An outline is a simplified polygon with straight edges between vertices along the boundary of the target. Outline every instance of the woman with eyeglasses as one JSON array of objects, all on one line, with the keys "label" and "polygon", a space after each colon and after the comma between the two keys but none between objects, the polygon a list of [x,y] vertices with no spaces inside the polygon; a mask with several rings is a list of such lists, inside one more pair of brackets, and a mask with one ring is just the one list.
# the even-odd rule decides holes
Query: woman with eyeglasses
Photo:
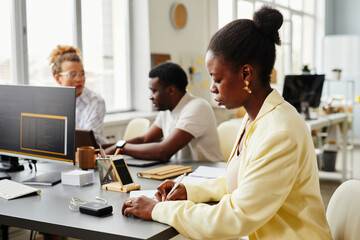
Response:
[{"label": "woman with eyeglasses", "polygon": [[85,73],[80,54],[81,54],[79,49],[75,47],[58,45],[56,49],[54,49],[50,55],[50,64],[52,67],[52,74],[56,81],[62,86],[67,86],[76,87],[76,128],[83,129],[93,130],[98,143],[103,144],[107,142],[105,140],[101,135],[103,121],[106,113],[105,102],[102,97],[85,87]]}]

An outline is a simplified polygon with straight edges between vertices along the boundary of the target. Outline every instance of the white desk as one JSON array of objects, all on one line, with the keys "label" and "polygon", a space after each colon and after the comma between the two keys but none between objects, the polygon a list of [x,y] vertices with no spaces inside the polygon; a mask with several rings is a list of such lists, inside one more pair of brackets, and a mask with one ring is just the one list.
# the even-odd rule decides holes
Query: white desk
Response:
[{"label": "white desk", "polygon": [[[42,190],[41,195],[31,196],[10,200],[0,199],[0,224],[39,231],[41,232],[83,239],[99,239],[103,240],[110,239],[169,239],[179,234],[174,228],[168,225],[153,221],[147,221],[134,217],[126,217],[121,214],[121,208],[124,201],[130,194],[111,191],[103,190],[100,185],[97,171],[95,171],[95,184],[82,187],[68,186],[60,184],[53,186],[36,186]],[[68,206],[72,196],[89,201],[94,201],[96,196],[104,197],[113,208],[113,213],[107,216],[99,217],[84,214],[70,210]],[[149,168],[141,168],[129,167],[135,182],[141,185],[141,189],[146,190],[155,189],[162,181],[138,178],[136,174],[138,171],[147,169]],[[49,163],[37,163],[39,171],[62,171],[68,169],[73,169],[72,165]],[[25,171],[10,174],[15,181],[21,181],[34,176],[36,174],[28,169],[26,164]],[[193,170],[200,165],[221,167],[225,167],[225,162],[214,163],[204,162],[190,162],[183,164],[193,166]],[[170,164],[180,164],[175,161]]]},{"label": "white desk", "polygon": [[[347,137],[348,129],[348,115],[344,113],[337,113],[335,114],[331,114],[323,116],[321,116],[317,119],[313,120],[307,120],[306,123],[310,131],[315,130],[321,129],[325,127],[328,127],[339,124],[342,130],[342,142],[341,146],[342,154],[342,167],[340,179],[343,183],[347,178],[347,162],[348,162],[347,158],[347,154],[348,136]],[[329,177],[332,178],[331,174],[332,175],[336,178],[336,174],[339,175],[338,173],[319,173],[320,177],[325,177],[325,178]]]}]

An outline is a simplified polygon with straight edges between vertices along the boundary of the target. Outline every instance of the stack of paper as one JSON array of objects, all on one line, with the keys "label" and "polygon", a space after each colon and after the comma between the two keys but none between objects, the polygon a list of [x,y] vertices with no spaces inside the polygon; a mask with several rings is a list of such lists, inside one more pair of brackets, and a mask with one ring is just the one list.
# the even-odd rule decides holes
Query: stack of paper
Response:
[{"label": "stack of paper", "polygon": [[61,180],[62,184],[66,185],[81,186],[92,184],[94,181],[94,171],[92,170],[87,171],[75,169],[75,170],[68,171],[64,172],[61,173]]}]

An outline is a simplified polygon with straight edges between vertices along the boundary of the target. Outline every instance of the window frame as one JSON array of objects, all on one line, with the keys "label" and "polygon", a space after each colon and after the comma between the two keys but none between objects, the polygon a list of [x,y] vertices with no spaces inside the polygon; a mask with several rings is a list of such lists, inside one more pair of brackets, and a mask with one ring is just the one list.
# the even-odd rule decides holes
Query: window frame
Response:
[{"label": "window frame", "polygon": [[[29,68],[28,43],[27,14],[27,0],[20,0],[18,1],[11,1],[11,38],[12,44],[11,48],[12,66],[11,68],[12,78],[11,84],[24,84],[29,85]],[[82,51],[83,49],[82,14],[81,12],[82,6],[81,0],[73,0],[74,10],[72,15],[73,21],[73,45],[77,47]],[[128,104],[125,109],[116,109],[112,111],[108,111],[107,113],[121,112],[125,112],[134,110],[134,102],[131,96],[133,92],[133,86],[130,80],[131,78],[130,54],[129,50],[126,54],[127,63],[126,68],[127,73],[125,77],[128,86],[126,91],[132,93],[127,96]],[[125,0],[125,16],[126,27],[125,32],[130,33],[129,18],[129,0]],[[129,49],[130,43],[130,34],[126,34],[125,40],[126,48]]]},{"label": "window frame", "polygon": [[13,43],[11,52],[12,56],[12,62],[13,84],[28,84],[29,75],[28,66],[27,30],[26,19],[27,18],[26,11],[26,0],[22,1],[11,1],[11,12],[12,10],[11,19],[12,24],[11,29],[11,34],[12,34],[11,38]]},{"label": "window frame", "polygon": [[[281,58],[282,62],[280,67],[281,71],[277,72],[278,78],[277,84],[283,85],[283,80],[286,74],[301,74],[301,66],[293,66],[294,62],[293,55],[293,24],[291,20],[293,15],[297,15],[301,17],[301,36],[300,57],[299,61],[303,64],[310,64],[313,70],[317,70],[321,69],[321,66],[318,66],[320,57],[322,56],[322,49],[319,45],[319,40],[322,36],[318,35],[317,29],[319,26],[319,22],[323,21],[319,18],[319,12],[318,7],[322,5],[315,0],[314,1],[314,9],[313,13],[306,12],[306,9],[304,9],[304,0],[302,2],[302,9],[301,11],[294,9],[289,6],[290,2],[287,6],[279,4],[274,0],[229,0],[232,1],[233,14],[233,20],[239,18],[237,12],[239,1],[248,2],[253,3],[253,10],[256,11],[256,4],[264,4],[269,5],[277,9],[279,8],[289,12],[289,19],[284,19],[284,23],[290,21],[290,26],[289,33],[290,31],[289,41],[283,41],[281,47],[288,46],[290,50],[290,58],[284,56]],[[312,19],[314,24],[313,28],[312,39],[312,48],[313,46],[312,59],[313,59],[312,63],[305,63],[304,60],[304,16]],[[291,63],[285,64],[286,59],[289,59]],[[276,61],[281,60],[278,57]]]}]

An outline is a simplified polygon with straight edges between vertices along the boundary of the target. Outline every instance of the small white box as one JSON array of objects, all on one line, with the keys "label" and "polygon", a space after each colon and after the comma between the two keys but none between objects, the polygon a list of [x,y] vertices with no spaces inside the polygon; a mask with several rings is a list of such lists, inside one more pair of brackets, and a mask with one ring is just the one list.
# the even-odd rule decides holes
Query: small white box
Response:
[{"label": "small white box", "polygon": [[61,173],[61,180],[62,184],[66,185],[81,186],[88,185],[94,183],[94,172],[93,170],[83,171],[85,170],[74,169],[76,170],[72,170],[64,172]]}]

